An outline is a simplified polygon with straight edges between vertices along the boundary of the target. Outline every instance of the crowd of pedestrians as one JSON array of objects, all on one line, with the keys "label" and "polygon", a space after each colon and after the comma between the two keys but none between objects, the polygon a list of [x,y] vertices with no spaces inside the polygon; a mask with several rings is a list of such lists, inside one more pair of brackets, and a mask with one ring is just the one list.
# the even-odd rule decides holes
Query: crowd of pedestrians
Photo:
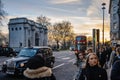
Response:
[{"label": "crowd of pedestrians", "polygon": [[108,80],[107,69],[111,69],[110,74],[110,80],[120,80],[120,75],[119,77],[120,71],[120,46],[118,45],[116,46],[103,46],[99,48],[96,52],[95,54],[92,50],[93,49],[88,49],[86,53],[85,51],[79,53],[79,54],[77,55],[82,56],[82,60],[81,61],[81,57],[78,57],[80,61],[78,61],[77,65],[78,69],[75,79],[76,80]]}]

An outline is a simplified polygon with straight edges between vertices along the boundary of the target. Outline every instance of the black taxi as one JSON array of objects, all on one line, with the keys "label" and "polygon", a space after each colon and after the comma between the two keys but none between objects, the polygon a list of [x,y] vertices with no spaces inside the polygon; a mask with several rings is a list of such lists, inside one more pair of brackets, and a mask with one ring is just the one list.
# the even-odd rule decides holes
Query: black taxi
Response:
[{"label": "black taxi", "polygon": [[45,63],[47,67],[53,67],[55,61],[55,57],[53,55],[52,49],[50,47],[46,46],[42,46],[38,47],[29,47],[31,48],[27,47],[26,47],[22,49],[21,50],[18,54],[17,56],[7,60],[3,63],[2,70],[4,73],[12,75],[22,75],[24,70],[26,69],[26,64],[29,58],[30,58],[35,55],[39,53],[41,53],[41,54],[45,60]]}]

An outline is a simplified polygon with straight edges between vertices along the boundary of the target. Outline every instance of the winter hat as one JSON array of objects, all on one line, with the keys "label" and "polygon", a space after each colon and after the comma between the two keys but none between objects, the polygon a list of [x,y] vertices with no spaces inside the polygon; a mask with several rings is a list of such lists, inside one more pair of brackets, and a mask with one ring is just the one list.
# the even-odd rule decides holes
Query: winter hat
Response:
[{"label": "winter hat", "polygon": [[[28,61],[26,65],[27,67],[27,68],[31,69],[35,69],[45,66],[45,62],[44,58],[40,55],[36,55],[32,57],[28,60]],[[40,52],[39,54],[41,54]]]}]

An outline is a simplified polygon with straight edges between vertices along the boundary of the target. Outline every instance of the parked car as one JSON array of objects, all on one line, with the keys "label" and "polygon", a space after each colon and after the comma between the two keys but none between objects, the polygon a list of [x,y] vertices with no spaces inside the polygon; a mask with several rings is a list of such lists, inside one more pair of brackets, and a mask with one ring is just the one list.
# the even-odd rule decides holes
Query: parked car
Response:
[{"label": "parked car", "polygon": [[50,47],[44,46],[40,46],[42,47],[34,47],[28,48],[28,47],[21,49],[21,50],[17,56],[13,58],[7,60],[3,63],[2,70],[4,72],[7,74],[16,75],[22,75],[24,70],[26,69],[26,64],[29,58],[30,58],[35,55],[39,53],[41,53],[41,54],[45,60],[46,63],[45,63],[47,67],[53,67],[55,61],[55,57],[53,56],[52,49]]},{"label": "parked car", "polygon": [[0,56],[8,56],[6,57],[12,56],[16,56],[16,54],[14,50],[10,47],[0,47]]}]

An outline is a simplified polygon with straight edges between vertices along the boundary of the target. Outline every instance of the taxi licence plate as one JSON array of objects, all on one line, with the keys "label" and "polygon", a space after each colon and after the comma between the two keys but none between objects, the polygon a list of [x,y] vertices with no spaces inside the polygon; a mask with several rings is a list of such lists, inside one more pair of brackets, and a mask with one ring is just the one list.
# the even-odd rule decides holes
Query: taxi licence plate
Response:
[{"label": "taxi licence plate", "polygon": [[8,72],[8,71],[5,73],[10,74],[14,74],[14,72]]}]

